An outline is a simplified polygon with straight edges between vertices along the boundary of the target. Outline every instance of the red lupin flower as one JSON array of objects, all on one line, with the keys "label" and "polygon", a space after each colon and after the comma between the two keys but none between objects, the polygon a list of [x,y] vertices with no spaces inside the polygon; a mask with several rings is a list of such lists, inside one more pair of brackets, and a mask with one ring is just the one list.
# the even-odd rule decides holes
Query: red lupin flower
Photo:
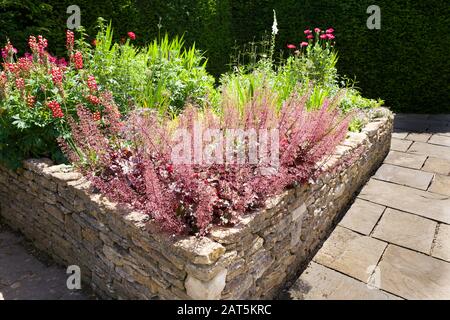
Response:
[{"label": "red lupin flower", "polygon": [[20,91],[24,90],[25,86],[25,83],[23,78],[17,78],[15,81],[17,89],[21,90]]},{"label": "red lupin flower", "polygon": [[92,114],[92,116],[93,120],[96,121],[100,121],[101,119],[101,115],[99,111],[95,112]]},{"label": "red lupin flower", "polygon": [[27,98],[27,105],[29,108],[33,108],[35,104],[36,100],[36,98],[34,96],[30,95],[28,95]]},{"label": "red lupin flower", "polygon": [[135,33],[130,31],[130,32],[127,33],[128,37],[132,40],[135,40],[136,38],[136,37]]},{"label": "red lupin flower", "polygon": [[74,62],[76,69],[82,69],[83,67],[83,60],[82,53],[80,51],[76,51],[73,57],[74,61]]},{"label": "red lupin flower", "polygon": [[90,75],[88,78],[87,83],[88,87],[92,93],[93,92],[94,92],[98,90],[97,84],[94,76]]},{"label": "red lupin flower", "polygon": [[55,85],[59,87],[62,85],[63,75],[61,68],[57,67],[53,67],[51,70],[52,80]]},{"label": "red lupin flower", "polygon": [[33,52],[37,52],[38,50],[38,45],[35,37],[34,36],[30,36],[28,42],[28,44],[30,48],[32,51]]},{"label": "red lupin flower", "polygon": [[100,103],[100,99],[96,96],[92,95],[88,95],[87,98],[89,101],[90,102],[95,105],[98,105]]},{"label": "red lupin flower", "polygon": [[54,100],[47,103],[48,106],[51,110],[54,118],[63,118],[64,116],[64,115],[61,108],[60,104],[56,101],[55,102]]},{"label": "red lupin flower", "polygon": [[70,51],[72,51],[74,47],[74,34],[71,30],[67,30],[66,33],[66,48]]}]

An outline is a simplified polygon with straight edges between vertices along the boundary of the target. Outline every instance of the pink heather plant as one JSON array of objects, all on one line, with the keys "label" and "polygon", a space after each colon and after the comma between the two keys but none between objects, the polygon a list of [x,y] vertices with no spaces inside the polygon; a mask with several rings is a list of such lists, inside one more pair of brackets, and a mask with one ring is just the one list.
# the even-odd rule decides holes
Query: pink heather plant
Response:
[{"label": "pink heather plant", "polygon": [[[71,161],[76,163],[97,189],[113,201],[125,204],[148,215],[158,223],[165,232],[177,233],[206,234],[213,224],[229,225],[235,222],[240,215],[263,206],[268,197],[278,194],[286,188],[315,178],[323,169],[317,164],[332,153],[336,146],[345,136],[348,127],[349,117],[343,117],[335,106],[336,100],[325,103],[319,110],[307,111],[306,106],[307,96],[293,96],[284,103],[281,109],[277,109],[271,92],[263,92],[256,95],[241,111],[225,99],[220,116],[208,109],[202,111],[189,105],[177,120],[162,118],[153,111],[136,112],[130,115],[125,124],[120,123],[117,108],[113,105],[105,109],[103,122],[99,124],[92,113],[83,107],[78,108],[78,122],[70,120],[75,148],[70,150],[65,142],[61,142],[66,153]],[[175,163],[172,156],[174,148],[179,142],[175,136],[176,129],[192,133],[196,123],[201,123],[204,128],[217,130],[225,135],[232,129],[251,130],[277,129],[279,133],[279,168],[270,175],[262,174],[268,165],[262,161],[254,163]]]}]

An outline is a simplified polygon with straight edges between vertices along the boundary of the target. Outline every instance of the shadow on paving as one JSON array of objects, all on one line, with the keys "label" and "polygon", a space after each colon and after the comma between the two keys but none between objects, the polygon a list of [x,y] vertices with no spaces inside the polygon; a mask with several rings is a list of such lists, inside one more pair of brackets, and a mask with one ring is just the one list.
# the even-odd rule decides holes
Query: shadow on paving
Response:
[{"label": "shadow on paving", "polygon": [[89,293],[76,290],[69,290],[66,285],[67,276],[64,268],[55,264],[45,255],[35,249],[20,235],[14,232],[0,222],[0,300],[82,300],[93,299],[93,295]]},{"label": "shadow on paving", "polygon": [[415,132],[420,133],[424,132],[431,133],[440,133],[445,134],[450,132],[450,115],[446,114],[427,115],[421,114],[396,114],[394,120],[394,131],[399,133],[404,132]]}]

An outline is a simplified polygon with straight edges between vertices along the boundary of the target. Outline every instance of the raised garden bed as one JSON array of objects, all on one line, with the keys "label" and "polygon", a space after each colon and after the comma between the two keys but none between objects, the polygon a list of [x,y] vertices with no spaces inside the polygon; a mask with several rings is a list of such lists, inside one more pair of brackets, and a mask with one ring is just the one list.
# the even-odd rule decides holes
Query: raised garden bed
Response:
[{"label": "raised garden bed", "polygon": [[393,118],[386,109],[381,109],[383,116],[372,120],[364,127],[361,133],[349,133],[349,137],[337,148],[334,156],[328,160],[330,164],[349,154],[357,155],[351,164],[341,170],[324,174],[316,182],[289,190],[269,201],[265,209],[243,217],[237,225],[231,228],[215,227],[207,238],[186,237],[169,238],[157,231],[157,227],[148,222],[147,216],[118,207],[92,191],[88,182],[66,165],[53,166],[49,160],[42,159],[25,161],[24,168],[15,173],[0,166],[0,213],[5,222],[24,233],[38,248],[48,253],[58,262],[64,265],[78,265],[81,269],[82,280],[101,296],[107,298],[142,299],[158,298],[169,299],[267,299],[276,296],[285,283],[295,275],[299,267],[307,261],[329,231],[335,221],[353,198],[354,194],[381,163],[389,150]]}]

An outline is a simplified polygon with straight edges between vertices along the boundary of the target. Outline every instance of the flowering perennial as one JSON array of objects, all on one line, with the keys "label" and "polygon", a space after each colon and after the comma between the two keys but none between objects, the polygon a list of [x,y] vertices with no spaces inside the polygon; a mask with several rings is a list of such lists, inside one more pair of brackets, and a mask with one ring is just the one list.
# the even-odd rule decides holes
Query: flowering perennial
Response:
[{"label": "flowering perennial", "polygon": [[60,104],[56,101],[51,101],[47,104],[48,106],[52,112],[54,118],[63,118],[64,116],[64,115],[61,108]]},{"label": "flowering perennial", "polygon": [[[95,186],[112,200],[129,205],[155,219],[164,230],[175,233],[207,233],[212,224],[228,225],[234,223],[240,214],[260,208],[268,197],[280,192],[287,187],[313,179],[323,169],[316,164],[331,154],[335,147],[345,136],[348,125],[348,118],[342,117],[335,105],[335,101],[325,103],[321,109],[310,112],[306,110],[307,97],[293,96],[278,112],[269,92],[255,95],[242,114],[235,106],[225,104],[222,115],[218,116],[210,110],[201,111],[190,106],[174,121],[169,118],[160,119],[155,112],[134,112],[123,127],[112,124],[120,122],[112,106],[104,116],[107,134],[98,123],[98,114],[93,114],[84,108],[78,108],[79,122],[70,120],[76,152],[64,147],[71,161],[78,164]],[[226,135],[235,129],[247,131],[276,130],[279,135],[279,164],[277,168],[268,167],[265,161],[238,163],[178,163],[174,161],[174,153],[179,145],[179,137],[175,132],[192,132],[199,121],[206,128],[221,132]],[[240,147],[240,142],[236,140],[236,152]]]}]

